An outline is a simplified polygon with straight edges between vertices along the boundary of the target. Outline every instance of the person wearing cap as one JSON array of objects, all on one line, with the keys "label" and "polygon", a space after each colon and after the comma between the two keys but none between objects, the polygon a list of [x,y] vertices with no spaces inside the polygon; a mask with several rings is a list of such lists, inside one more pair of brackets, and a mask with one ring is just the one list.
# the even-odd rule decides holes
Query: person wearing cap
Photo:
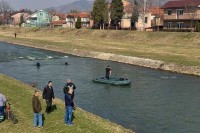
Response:
[{"label": "person wearing cap", "polygon": [[36,89],[32,99],[32,104],[34,115],[34,127],[38,126],[40,129],[42,126],[42,116],[41,111],[42,109],[41,104],[38,97],[39,95],[39,91],[37,90]]},{"label": "person wearing cap", "polygon": [[108,65],[106,69],[105,70],[106,73],[105,74],[106,79],[108,79],[109,81],[111,74],[111,69],[109,65]]}]

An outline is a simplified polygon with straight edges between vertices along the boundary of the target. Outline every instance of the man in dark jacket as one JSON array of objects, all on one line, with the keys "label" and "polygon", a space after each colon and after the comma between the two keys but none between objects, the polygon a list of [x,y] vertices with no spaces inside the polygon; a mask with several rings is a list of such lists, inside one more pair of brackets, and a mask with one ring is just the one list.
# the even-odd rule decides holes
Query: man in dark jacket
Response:
[{"label": "man in dark jacket", "polygon": [[68,124],[70,126],[74,125],[72,123],[72,116],[73,112],[72,112],[74,105],[72,98],[73,89],[71,88],[69,88],[67,93],[65,95],[65,106],[66,110],[65,111],[65,115],[64,120],[65,124]]},{"label": "man in dark jacket", "polygon": [[64,94],[68,94],[67,93],[70,87],[71,88],[73,89],[72,98],[73,102],[74,100],[74,91],[76,88],[75,84],[70,81],[72,80],[68,79],[67,79],[66,83],[63,89]]},{"label": "man in dark jacket", "polygon": [[42,126],[42,116],[41,112],[42,108],[41,109],[41,104],[38,97],[39,96],[39,92],[40,91],[36,90],[33,96],[32,100],[32,104],[34,115],[34,127],[36,127],[38,125],[40,129]]},{"label": "man in dark jacket", "polygon": [[54,93],[52,85],[52,81],[49,81],[47,86],[44,88],[43,93],[43,99],[47,100],[46,101],[46,105],[47,104],[45,113],[48,114],[51,112],[52,100],[52,99],[56,98],[54,97]]}]

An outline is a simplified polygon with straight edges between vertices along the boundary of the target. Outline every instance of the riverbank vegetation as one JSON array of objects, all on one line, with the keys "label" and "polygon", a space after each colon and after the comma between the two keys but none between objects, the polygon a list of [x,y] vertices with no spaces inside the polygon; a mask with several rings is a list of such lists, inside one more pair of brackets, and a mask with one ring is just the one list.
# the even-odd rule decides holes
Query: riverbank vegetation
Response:
[{"label": "riverbank vegetation", "polygon": [[[76,50],[82,52],[92,51],[96,52],[111,53],[121,55],[136,57],[146,58],[163,61],[166,63],[171,63],[179,65],[192,66],[200,66],[200,46],[199,33],[183,32],[149,32],[127,31],[103,30],[79,29],[80,30],[72,29],[64,29],[42,28],[26,28],[4,27],[0,27],[0,40],[15,43],[27,44],[31,46],[39,47],[44,48],[55,50],[61,49],[67,53],[69,53]],[[18,33],[17,34],[17,39],[14,38],[14,32]]]},{"label": "riverbank vegetation", "polygon": [[[125,133],[132,132],[132,131],[124,128],[116,124],[110,122],[97,116],[87,112],[79,108],[76,109],[75,114],[74,125],[70,127],[66,125],[64,125],[64,119],[63,121],[64,113],[64,102],[58,99],[53,100],[53,104],[57,106],[56,107],[52,113],[48,115],[45,115],[44,123],[44,127],[40,129],[40,128],[33,127],[33,115],[31,102],[33,96],[34,88],[21,82],[1,74],[0,75],[0,92],[4,94],[10,100],[11,104],[11,108],[19,121],[19,123],[15,125],[13,125],[11,121],[6,120],[0,124],[1,129],[1,133],[15,133],[13,132],[20,133],[38,133],[43,132],[48,133],[46,132],[59,133],[64,133],[68,132],[73,133]],[[45,107],[45,102],[40,98],[43,108],[42,112],[44,113]]]}]

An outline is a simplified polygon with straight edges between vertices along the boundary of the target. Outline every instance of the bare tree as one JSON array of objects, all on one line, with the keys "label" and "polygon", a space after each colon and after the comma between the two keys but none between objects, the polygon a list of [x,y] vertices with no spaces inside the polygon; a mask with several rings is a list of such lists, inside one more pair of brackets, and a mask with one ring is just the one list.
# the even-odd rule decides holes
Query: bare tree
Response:
[{"label": "bare tree", "polygon": [[194,24],[193,24],[196,17],[199,17],[197,15],[198,5],[196,1],[197,0],[193,0],[187,1],[185,0],[185,8],[187,12],[189,19],[190,17],[191,22],[190,26],[191,30],[192,33],[193,31]]},{"label": "bare tree", "polygon": [[0,12],[3,16],[3,21],[4,25],[5,23],[9,23],[7,22],[9,21],[11,16],[10,17],[11,12],[11,8],[12,9],[9,3],[3,0],[1,1],[0,2]]}]

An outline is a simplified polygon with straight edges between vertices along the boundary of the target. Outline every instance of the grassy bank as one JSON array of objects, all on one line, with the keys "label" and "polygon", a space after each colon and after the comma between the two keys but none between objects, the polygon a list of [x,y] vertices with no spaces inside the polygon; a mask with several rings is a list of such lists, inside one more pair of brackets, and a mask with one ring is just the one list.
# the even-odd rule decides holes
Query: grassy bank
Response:
[{"label": "grassy bank", "polygon": [[[75,117],[74,121],[75,125],[71,127],[64,125],[63,119],[64,113],[64,102],[58,99],[55,99],[53,103],[56,105],[57,109],[53,111],[50,115],[45,115],[44,126],[42,129],[36,128],[33,127],[33,115],[31,102],[34,90],[33,88],[21,82],[6,76],[0,74],[0,92],[2,92],[6,97],[10,99],[10,101],[12,104],[12,109],[14,112],[18,117],[19,122],[16,126],[11,123],[12,122],[7,120],[1,123],[0,124],[0,132],[3,133],[31,133],[33,132],[38,133],[42,132],[63,133],[69,132],[74,133],[124,133],[133,132],[122,127],[116,124],[112,123],[107,120],[101,118],[92,114],[82,110],[79,107],[75,112]],[[43,109],[42,113],[43,111],[44,113],[45,106],[45,102],[41,100]]]},{"label": "grassy bank", "polygon": [[[130,56],[146,58],[163,61],[166,63],[171,63],[179,65],[192,66],[200,66],[200,44],[199,33],[190,33],[177,32],[179,33],[171,32],[147,32],[125,31],[119,31],[109,30],[105,31],[101,30],[92,30],[58,29],[54,29],[42,28],[44,29],[36,28],[18,28],[0,27],[0,41],[6,41],[16,43],[27,44],[31,46],[41,47],[56,50],[60,50],[68,52],[76,50],[82,52],[92,51],[116,54]],[[14,38],[14,32],[17,32],[17,39]]]}]

